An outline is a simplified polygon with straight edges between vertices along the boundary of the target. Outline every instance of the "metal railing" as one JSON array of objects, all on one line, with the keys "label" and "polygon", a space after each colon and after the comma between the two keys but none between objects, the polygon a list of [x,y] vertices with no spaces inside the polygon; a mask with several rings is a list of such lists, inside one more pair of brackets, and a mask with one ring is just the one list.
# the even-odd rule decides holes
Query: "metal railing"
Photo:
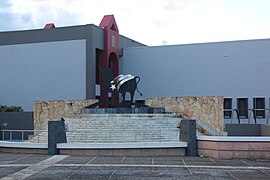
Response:
[{"label": "metal railing", "polygon": [[225,109],[222,111],[226,112],[231,111],[231,123],[230,121],[231,125],[233,123],[234,115],[235,114],[236,114],[238,122],[238,124],[241,124],[241,119],[242,119],[239,114],[240,114],[239,111],[247,111],[248,113],[247,118],[242,118],[244,119],[248,119],[248,124],[252,123],[251,122],[252,113],[253,115],[254,123],[257,124],[257,121],[258,117],[256,115],[256,111],[265,111],[265,118],[262,119],[266,119],[266,124],[269,124],[270,113],[270,109],[239,109],[241,110],[237,109]]},{"label": "metal railing", "polygon": [[21,141],[19,142],[27,141],[31,141],[40,142],[40,138],[45,131],[45,133],[48,131],[44,130],[15,130],[1,129],[0,132],[0,140],[5,141]]}]

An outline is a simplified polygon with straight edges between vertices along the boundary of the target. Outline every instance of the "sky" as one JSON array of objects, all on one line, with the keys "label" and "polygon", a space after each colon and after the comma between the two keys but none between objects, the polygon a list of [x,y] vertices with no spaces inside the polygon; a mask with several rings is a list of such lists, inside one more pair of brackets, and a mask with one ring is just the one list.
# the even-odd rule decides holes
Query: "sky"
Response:
[{"label": "sky", "polygon": [[108,15],[113,14],[119,29],[120,34],[150,46],[211,42],[270,38],[270,0],[0,0],[0,32],[34,29],[42,29],[46,23],[54,23],[56,27],[91,24],[99,25],[104,15]]}]

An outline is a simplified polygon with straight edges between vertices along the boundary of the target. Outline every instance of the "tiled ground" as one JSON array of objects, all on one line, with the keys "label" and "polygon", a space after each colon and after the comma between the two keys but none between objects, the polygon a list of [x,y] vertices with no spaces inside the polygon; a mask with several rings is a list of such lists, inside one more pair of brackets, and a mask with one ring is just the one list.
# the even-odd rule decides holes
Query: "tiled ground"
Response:
[{"label": "tiled ground", "polygon": [[[244,159],[224,160],[208,158],[172,156],[162,157],[140,157],[130,156],[124,157],[120,156],[116,157],[108,156],[66,156],[52,164],[46,165],[47,160],[59,156],[24,154],[0,153],[0,178],[7,179],[12,176],[14,178],[17,173],[26,169],[30,174],[24,179],[246,179],[270,179],[270,160],[254,160]],[[37,163],[44,164],[44,169],[30,171],[32,167],[34,168]],[[23,178],[17,177],[19,179]]]}]

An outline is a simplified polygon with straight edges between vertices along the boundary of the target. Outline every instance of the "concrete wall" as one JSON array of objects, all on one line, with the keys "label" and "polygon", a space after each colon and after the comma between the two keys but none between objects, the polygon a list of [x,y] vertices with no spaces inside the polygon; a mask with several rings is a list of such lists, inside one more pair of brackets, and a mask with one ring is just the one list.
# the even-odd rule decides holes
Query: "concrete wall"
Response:
[{"label": "concrete wall", "polygon": [[[0,136],[0,140],[10,140],[10,137],[13,140],[22,140],[22,132],[13,132],[11,137],[10,136],[10,132],[8,131],[4,132],[4,135],[3,132],[1,130],[32,130],[34,129],[33,124],[33,112],[0,112]],[[30,131],[26,131],[28,132],[24,132],[24,139],[27,139],[29,134],[30,135],[34,133]]]},{"label": "concrete wall", "polygon": [[[53,95],[54,92],[46,92],[54,97],[48,97],[41,94],[41,98],[35,99],[34,100],[40,100],[38,99],[47,100],[52,98],[55,99],[91,99],[95,98],[95,82],[96,76],[95,72],[96,64],[95,60],[96,56],[96,49],[103,50],[103,29],[93,24],[88,24],[88,25],[65,27],[46,29],[39,29],[22,31],[0,32],[0,47],[5,49],[10,45],[14,47],[24,47],[29,46],[34,47],[33,50],[37,50],[36,48],[40,47],[40,44],[45,44],[49,43],[51,47],[47,49],[43,47],[37,51],[24,51],[27,55],[40,56],[44,60],[55,61],[55,69],[59,69],[57,72],[69,70],[70,75],[65,77],[65,83],[70,83],[70,78],[77,79],[77,83],[68,86],[69,92],[76,91],[73,96],[68,97],[64,96]],[[19,97],[15,104],[23,106],[27,110],[33,110],[33,100],[26,96],[24,97]],[[70,48],[62,47],[61,42],[76,42],[82,42],[78,47],[78,43],[72,44]],[[27,69],[35,68],[23,59],[19,60],[21,64],[27,64]],[[16,92],[27,90],[27,86],[23,85]],[[43,79],[39,79],[40,82],[48,80],[45,72],[44,74]],[[76,69],[76,68],[81,65],[82,56],[84,61],[83,67]],[[13,77],[8,77],[5,75],[7,81],[13,81]],[[14,105],[14,101],[5,101],[5,104],[10,104]],[[48,75],[52,76],[57,76],[54,70]],[[10,57],[12,63],[16,63],[11,55],[7,60],[8,62]],[[22,98],[25,102],[27,98],[27,103],[22,105],[20,101]],[[84,84],[83,87],[77,84],[84,80]],[[59,46],[51,46],[51,44],[60,44]],[[5,56],[8,56],[7,52],[2,51]],[[60,58],[62,59],[56,61],[56,57]],[[72,57],[73,59],[72,63],[69,62]],[[5,65],[5,61],[0,63]],[[83,96],[80,95],[83,90]],[[53,65],[51,61],[49,65]],[[50,71],[46,71],[47,75]],[[42,53],[38,52],[42,50]],[[16,52],[12,53],[16,55]],[[2,73],[6,73],[7,70]],[[8,94],[4,96],[10,95]]]},{"label": "concrete wall", "polygon": [[123,56],[123,51],[125,48],[132,47],[142,47],[147,46],[134,40],[129,38],[122,35],[119,36],[119,40],[120,56],[120,61],[119,66],[120,74],[123,74],[123,59],[122,54]]},{"label": "concrete wall", "polygon": [[[95,82],[96,76],[95,72],[96,64],[95,60],[96,56],[96,49],[103,50],[103,29],[90,23],[89,25],[65,27],[46,29],[41,29],[21,31],[5,32],[0,32],[0,48],[3,48],[1,55],[2,54],[7,57],[5,60],[0,63],[3,66],[8,60],[12,66],[17,60],[23,65],[21,69],[27,69],[28,74],[34,71],[43,74],[36,77],[39,82],[34,84],[41,84],[42,81],[46,82],[51,80],[52,75],[65,84],[69,83],[68,88],[64,85],[58,82],[57,85],[61,87],[57,89],[57,94],[53,91],[46,90],[43,86],[41,91],[34,90],[40,98],[31,99],[27,96],[13,97],[19,99],[12,101],[9,100],[2,103],[22,106],[27,110],[33,110],[33,100],[70,99],[91,99],[95,98]],[[42,60],[41,65],[46,64],[45,69],[40,67],[40,69],[36,68],[36,66],[29,65],[29,60],[25,61],[26,58],[32,60],[32,57],[39,57],[38,61],[34,61],[35,64]],[[20,87],[17,87],[16,94],[20,94],[18,92],[23,91],[34,86],[28,86],[22,82]],[[8,69],[3,72],[7,81],[14,81],[15,74],[10,77],[6,76]],[[59,95],[63,88],[62,87],[65,87],[65,91],[68,91],[69,95],[63,94]],[[18,59],[16,53],[19,50],[24,59]],[[12,46],[12,50],[6,52],[5,49]],[[47,66],[54,66],[49,72]],[[21,78],[29,78],[22,73]],[[15,54],[15,57],[8,55],[10,54]],[[44,96],[44,92],[48,93],[48,95]],[[56,88],[55,82],[52,87]],[[22,104],[21,101],[28,101]],[[68,71],[68,75],[63,74]],[[24,70],[18,70],[19,73]],[[71,82],[75,80],[76,84]],[[9,94],[5,94],[5,96],[9,96]],[[40,85],[35,86],[41,87]]]},{"label": "concrete wall", "polygon": [[[265,97],[266,103],[265,107],[269,109],[269,95],[270,83],[267,82],[270,75],[269,66],[270,68],[270,39],[264,40],[257,40],[213,43],[208,43],[183,45],[148,47],[125,48],[123,54],[123,69],[125,74],[133,74],[141,77],[141,81],[138,85],[139,90],[143,93],[143,98],[156,97],[191,96],[221,96],[233,98],[233,108],[237,108],[236,97],[249,97],[249,108],[253,108],[253,97]],[[135,94],[137,99],[142,98]]]},{"label": "concrete wall", "polygon": [[197,136],[197,145],[198,155],[201,155],[214,158],[221,159],[270,159],[270,150],[269,146],[270,146],[269,138],[267,137],[256,137],[252,136],[246,137],[225,137]]},{"label": "concrete wall", "polygon": [[1,82],[0,104],[7,105],[14,105],[21,106],[25,111],[33,110],[33,102],[39,100],[62,99],[84,99],[86,96],[86,70],[85,66],[86,62],[86,40],[73,40],[71,41],[61,41],[12,45],[0,46],[1,61],[0,62],[0,77],[4,77]]},{"label": "concrete wall", "polygon": [[268,125],[261,125],[261,132],[262,136],[270,136],[270,126]]},{"label": "concrete wall", "polygon": [[0,129],[15,130],[33,130],[33,112],[0,112]]},{"label": "concrete wall", "polygon": [[228,132],[228,136],[262,136],[261,125],[262,124],[226,124],[225,127],[226,132]]},{"label": "concrete wall", "polygon": [[85,65],[86,71],[86,99],[95,99],[96,97],[96,86],[95,88],[96,82],[96,49],[104,50],[104,34],[103,29],[97,26],[93,25],[87,25],[85,26],[86,50],[86,67]]},{"label": "concrete wall", "polygon": [[[96,96],[96,49],[103,50],[104,46],[104,34],[103,29],[90,23],[89,25],[43,29],[7,32],[0,32],[0,52],[1,56],[0,67],[0,73],[1,77],[6,77],[0,85],[1,92],[0,97],[0,104],[9,105],[15,105],[22,106],[24,110],[33,110],[33,102],[36,100],[54,100],[63,99],[67,100],[74,99],[94,99]],[[143,46],[144,45],[124,36],[120,36],[120,52],[125,47]],[[120,69],[122,69],[122,60],[120,60]]]},{"label": "concrete wall", "polygon": [[225,127],[227,133],[228,131],[228,136],[270,136],[270,127],[269,125],[259,124],[226,124]]},{"label": "concrete wall", "polygon": [[[120,35],[119,38],[119,47],[122,48],[132,47],[136,47],[147,46],[143,44],[134,40],[129,38],[122,35]],[[122,53],[123,52],[119,53],[122,54]]]}]

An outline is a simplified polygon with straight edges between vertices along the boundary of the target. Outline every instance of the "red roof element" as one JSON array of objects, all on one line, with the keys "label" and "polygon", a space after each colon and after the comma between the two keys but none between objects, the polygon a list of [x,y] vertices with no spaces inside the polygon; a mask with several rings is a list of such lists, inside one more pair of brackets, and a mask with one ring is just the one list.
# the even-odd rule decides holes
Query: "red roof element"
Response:
[{"label": "red roof element", "polygon": [[[103,28],[104,36],[104,48],[100,55],[100,58],[99,63],[100,67],[107,69],[111,69],[112,66],[112,73],[114,77],[118,76],[119,74],[119,30],[116,23],[115,19],[113,15],[105,15],[102,20],[99,26]],[[101,85],[100,87],[101,91],[100,98],[100,102],[104,101],[105,102],[109,102],[108,89],[104,83],[104,78],[102,77],[102,73],[100,73],[99,84]],[[115,102],[119,102],[119,98],[118,94],[115,94],[114,99]],[[100,107],[109,107],[109,104],[101,104]],[[112,65],[111,67],[109,66]]]},{"label": "red roof element", "polygon": [[44,29],[48,29],[55,28],[55,27],[54,23],[49,23],[45,25]]},{"label": "red roof element", "polygon": [[116,23],[115,19],[113,15],[105,15],[102,20],[99,26],[105,28],[105,29],[109,29],[113,30],[117,32],[119,32],[119,30]]}]

